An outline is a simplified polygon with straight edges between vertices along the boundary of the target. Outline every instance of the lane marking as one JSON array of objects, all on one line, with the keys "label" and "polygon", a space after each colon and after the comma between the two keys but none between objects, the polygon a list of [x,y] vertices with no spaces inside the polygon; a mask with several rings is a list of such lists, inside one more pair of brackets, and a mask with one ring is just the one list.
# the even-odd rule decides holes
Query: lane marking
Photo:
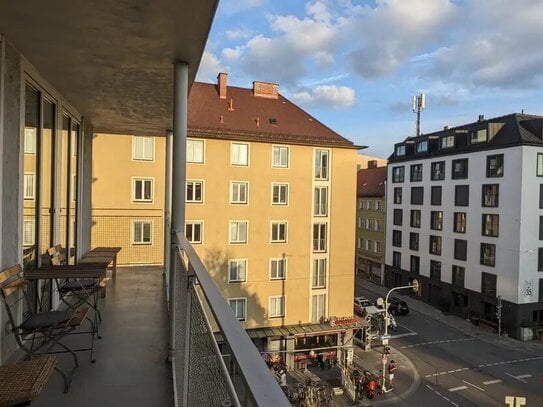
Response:
[{"label": "lane marking", "polygon": [[[416,347],[429,345],[447,343],[456,342],[467,341],[471,341],[476,339],[474,338],[459,338],[461,339],[456,339],[440,340],[432,341],[401,346],[402,349]],[[403,336],[408,336],[407,334],[403,334]]]},{"label": "lane marking", "polygon": [[[539,360],[543,359],[543,355],[538,357],[528,358],[524,359],[520,359],[505,361],[485,364],[481,364],[476,366],[478,368],[501,365],[517,363],[528,361],[532,361]],[[450,374],[449,371],[437,372],[439,373],[427,374],[423,376],[426,378],[433,377],[441,375]],[[455,370],[454,372],[473,369],[475,367],[466,367],[459,369]],[[526,383],[523,379],[523,377],[527,377],[529,376],[524,376],[519,379],[518,377],[510,374],[508,374],[518,380],[522,381]],[[508,372],[503,372],[506,373]]]},{"label": "lane marking", "polygon": [[447,397],[443,395],[438,391],[432,388],[430,385],[426,384],[426,387],[431,391],[451,404],[456,407],[460,407],[459,405]]},{"label": "lane marking", "polygon": [[519,377],[504,371],[505,374],[520,381],[524,383],[528,383],[526,381],[521,378],[519,378]]},{"label": "lane marking", "polygon": [[473,384],[465,380],[461,380],[465,383],[483,392],[485,391],[484,389]]},{"label": "lane marking", "polygon": [[459,386],[457,387],[456,387],[448,389],[449,392],[454,392],[467,389],[467,386]]},{"label": "lane marking", "polygon": [[499,379],[494,379],[496,380],[491,380],[483,382],[484,385],[489,385],[493,384],[500,383],[503,381]]},{"label": "lane marking", "polygon": [[532,377],[532,375],[530,374],[522,374],[524,375],[520,375],[516,376],[518,380],[519,379],[522,379]]},{"label": "lane marking", "polygon": [[390,339],[399,338],[410,336],[414,336],[419,335],[415,332],[410,332],[406,333],[394,335],[391,335]]}]

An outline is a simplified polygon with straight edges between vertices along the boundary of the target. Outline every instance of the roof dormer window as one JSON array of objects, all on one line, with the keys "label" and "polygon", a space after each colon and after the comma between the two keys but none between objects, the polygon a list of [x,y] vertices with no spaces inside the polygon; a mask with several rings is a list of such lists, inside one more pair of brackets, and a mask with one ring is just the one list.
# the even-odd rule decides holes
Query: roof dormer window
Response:
[{"label": "roof dormer window", "polygon": [[396,150],[395,152],[396,156],[405,156],[406,152],[405,145],[398,145],[397,147],[396,145]]},{"label": "roof dormer window", "polygon": [[416,152],[419,153],[423,153],[428,151],[428,141],[424,140],[426,141],[421,141],[416,144]]},{"label": "roof dormer window", "polygon": [[471,144],[475,144],[488,141],[487,140],[487,129],[486,128],[482,129],[481,129],[471,132],[471,138],[470,140]]},{"label": "roof dormer window", "polygon": [[455,143],[455,139],[454,135],[450,135],[452,136],[446,136],[441,138],[441,145],[440,143],[441,149],[445,149],[454,147]]}]

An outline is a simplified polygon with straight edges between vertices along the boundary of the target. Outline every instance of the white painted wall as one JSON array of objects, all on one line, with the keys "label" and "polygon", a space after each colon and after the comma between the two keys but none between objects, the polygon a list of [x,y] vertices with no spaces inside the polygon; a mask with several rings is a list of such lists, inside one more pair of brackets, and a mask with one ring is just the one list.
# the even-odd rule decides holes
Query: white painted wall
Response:
[{"label": "white painted wall", "polygon": [[[523,171],[522,146],[508,148],[429,158],[389,164],[387,193],[390,198],[387,203],[387,226],[386,263],[392,265],[392,251],[402,251],[402,269],[409,270],[411,254],[420,256],[420,275],[429,276],[430,260],[442,261],[441,276],[443,282],[452,283],[452,265],[465,266],[465,288],[478,292],[481,290],[481,272],[489,272],[497,275],[497,294],[507,301],[519,303],[519,252],[520,242],[521,192],[524,188],[520,178]],[[481,236],[482,213],[500,214],[499,238]],[[504,153],[504,176],[500,178],[486,178],[486,156]],[[499,208],[483,208],[482,206],[482,184],[500,184]],[[393,225],[393,208],[403,208],[402,248],[392,247],[392,230],[400,228]],[[496,244],[496,267],[480,266],[480,246],[481,242]],[[468,179],[451,180],[452,160],[468,158]],[[458,207],[454,205],[454,193],[456,185],[470,185],[469,207]],[[430,181],[431,162],[445,161],[446,178],[442,181]],[[454,260],[454,239],[468,240],[467,261]],[[467,225],[465,234],[453,232],[454,212],[467,212]],[[429,235],[442,235],[442,252],[440,257],[429,254]],[[412,186],[424,186],[424,205],[410,205],[410,191]],[[443,231],[430,230],[430,213],[434,210],[443,210]],[[423,163],[423,182],[409,182],[411,164]],[[442,206],[430,206],[431,187],[435,185],[442,185]],[[392,168],[399,165],[405,165],[405,181],[401,183],[392,183]],[[421,209],[421,229],[410,227],[410,209]],[[419,232],[419,251],[409,251],[409,232]],[[399,186],[403,187],[402,205],[394,205],[393,200],[393,189]],[[535,205],[538,205],[539,186],[532,188],[538,199],[534,198]],[[538,234],[538,222],[532,224]],[[537,253],[535,253],[535,264],[537,267]],[[535,160],[532,167],[535,174]]]}]

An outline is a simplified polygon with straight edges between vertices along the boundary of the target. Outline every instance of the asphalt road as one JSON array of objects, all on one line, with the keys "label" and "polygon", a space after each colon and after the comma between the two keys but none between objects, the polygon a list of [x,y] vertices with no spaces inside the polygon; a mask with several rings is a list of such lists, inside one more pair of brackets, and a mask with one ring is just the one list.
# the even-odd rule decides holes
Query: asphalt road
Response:
[{"label": "asphalt road", "polygon": [[[526,406],[543,407],[543,359],[535,355],[509,350],[497,344],[490,344],[463,333],[430,317],[411,310],[407,316],[397,316],[398,330],[392,333],[391,346],[399,350],[412,361],[422,379],[419,388],[407,398],[395,404],[399,406],[454,406],[458,407],[471,406],[505,406],[506,396],[526,397]],[[374,300],[378,296],[363,288],[357,280],[357,296],[362,295]]]}]

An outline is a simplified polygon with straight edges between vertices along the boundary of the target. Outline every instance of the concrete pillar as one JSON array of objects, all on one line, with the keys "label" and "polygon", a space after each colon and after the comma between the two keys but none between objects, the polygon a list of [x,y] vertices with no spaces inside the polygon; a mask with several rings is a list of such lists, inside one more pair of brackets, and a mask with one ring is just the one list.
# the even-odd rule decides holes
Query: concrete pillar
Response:
[{"label": "concrete pillar", "polygon": [[164,271],[166,278],[168,300],[169,302],[169,289],[172,285],[171,280],[171,276],[172,276],[170,264],[171,240],[171,217],[172,203],[171,199],[172,177],[172,149],[173,133],[169,129],[166,134],[165,150],[165,189],[164,212],[164,246],[163,261]]}]

